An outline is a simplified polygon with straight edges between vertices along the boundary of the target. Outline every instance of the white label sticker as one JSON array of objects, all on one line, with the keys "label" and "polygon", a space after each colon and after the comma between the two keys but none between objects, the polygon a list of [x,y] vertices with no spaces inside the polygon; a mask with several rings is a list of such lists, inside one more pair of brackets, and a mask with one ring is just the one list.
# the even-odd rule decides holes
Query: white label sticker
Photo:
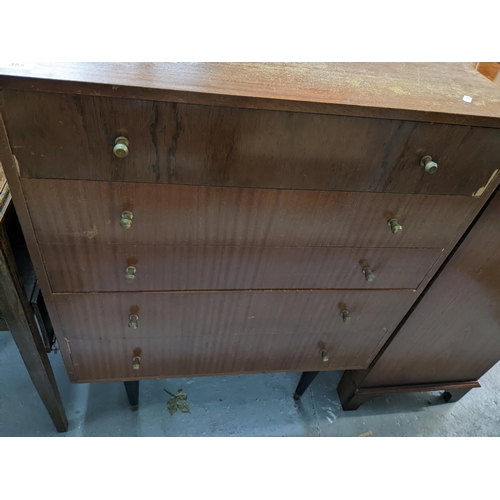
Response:
[{"label": "white label sticker", "polygon": [[12,69],[27,70],[34,69],[35,64],[33,63],[12,62],[0,62],[0,68]]},{"label": "white label sticker", "polygon": [[472,97],[467,95],[464,95],[462,99],[464,102],[471,103],[472,101]]}]

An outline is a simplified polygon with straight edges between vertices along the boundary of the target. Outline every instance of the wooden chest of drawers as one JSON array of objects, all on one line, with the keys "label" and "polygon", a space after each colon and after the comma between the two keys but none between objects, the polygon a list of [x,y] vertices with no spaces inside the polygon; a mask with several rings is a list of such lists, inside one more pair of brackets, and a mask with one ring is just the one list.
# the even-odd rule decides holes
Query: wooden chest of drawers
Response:
[{"label": "wooden chest of drawers", "polygon": [[[73,381],[135,380],[148,378],[275,371],[311,371],[367,368],[473,221],[500,181],[500,112],[494,91],[468,65],[406,65],[367,65],[361,74],[359,65],[157,65],[153,76],[141,77],[142,65],[81,65],[40,65],[33,70],[12,70],[0,77],[2,125],[0,154],[69,373]],[[444,91],[437,79],[441,70],[455,76],[454,88]],[[363,94],[348,78],[354,80],[365,77],[376,83]],[[395,74],[407,95],[403,98],[389,83]],[[415,87],[412,72],[418,69],[427,87]],[[282,86],[272,91],[262,79],[262,72]],[[462,100],[463,95],[475,91],[472,104]]]}]

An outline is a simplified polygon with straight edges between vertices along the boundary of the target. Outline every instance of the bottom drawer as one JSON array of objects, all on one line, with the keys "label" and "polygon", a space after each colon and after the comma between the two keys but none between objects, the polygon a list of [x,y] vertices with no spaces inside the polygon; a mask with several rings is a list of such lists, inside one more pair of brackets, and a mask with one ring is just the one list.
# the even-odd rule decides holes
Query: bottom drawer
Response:
[{"label": "bottom drawer", "polygon": [[[64,340],[68,342],[78,381],[82,381],[248,373],[275,371],[310,371],[366,368],[413,302],[416,294],[410,291],[341,291],[326,291],[183,292],[94,294],[63,294],[54,296],[63,328]],[[141,356],[140,368],[134,371],[132,360],[134,356]],[[129,327],[129,315],[137,315],[137,328]],[[344,309],[349,310],[349,321],[344,322],[340,312]],[[319,352],[325,349],[328,361]]]}]

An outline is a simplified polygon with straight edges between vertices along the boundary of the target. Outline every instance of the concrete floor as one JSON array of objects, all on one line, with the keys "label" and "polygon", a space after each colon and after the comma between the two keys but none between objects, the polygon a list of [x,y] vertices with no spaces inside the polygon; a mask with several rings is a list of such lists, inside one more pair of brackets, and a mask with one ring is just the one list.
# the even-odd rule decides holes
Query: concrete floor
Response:
[{"label": "concrete floor", "polygon": [[[0,436],[500,436],[500,362],[480,380],[482,388],[473,390],[457,403],[441,404],[439,393],[405,394],[373,400],[353,412],[343,412],[335,388],[343,372],[325,372],[320,374],[298,404],[291,397],[301,374],[287,373],[141,381],[140,408],[138,412],[130,412],[123,383],[70,384],[60,354],[49,354],[69,421],[69,430],[65,435],[57,433],[35,389],[9,332],[0,332]],[[166,403],[169,397],[163,388],[174,392],[181,388],[187,393],[191,412],[169,414]]]}]

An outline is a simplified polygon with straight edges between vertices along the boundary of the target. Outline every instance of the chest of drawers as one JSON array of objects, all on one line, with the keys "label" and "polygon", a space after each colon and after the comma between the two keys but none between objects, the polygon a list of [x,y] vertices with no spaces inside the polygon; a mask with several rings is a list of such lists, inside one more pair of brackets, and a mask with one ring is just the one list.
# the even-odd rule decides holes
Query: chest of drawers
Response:
[{"label": "chest of drawers", "polygon": [[[500,181],[500,102],[495,88],[467,65],[207,64],[40,65],[30,70],[10,70],[0,77],[2,119],[0,160],[6,173],[70,378],[76,382],[121,380],[277,371],[361,370],[368,367],[473,221]],[[471,104],[462,100],[464,94],[474,94]],[[412,79],[418,69],[420,84]]]}]

